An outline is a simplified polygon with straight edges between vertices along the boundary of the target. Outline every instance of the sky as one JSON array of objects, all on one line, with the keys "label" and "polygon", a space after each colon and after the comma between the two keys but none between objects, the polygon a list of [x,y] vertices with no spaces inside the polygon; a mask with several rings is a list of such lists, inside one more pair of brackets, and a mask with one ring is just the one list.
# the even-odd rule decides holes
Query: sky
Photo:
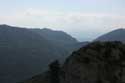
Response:
[{"label": "sky", "polygon": [[0,0],[0,24],[8,24],[8,25],[24,27],[31,28],[50,28],[56,30],[62,30],[68,33],[79,40],[80,41],[90,41],[103,34],[112,30],[125,27],[125,4],[125,0]]}]

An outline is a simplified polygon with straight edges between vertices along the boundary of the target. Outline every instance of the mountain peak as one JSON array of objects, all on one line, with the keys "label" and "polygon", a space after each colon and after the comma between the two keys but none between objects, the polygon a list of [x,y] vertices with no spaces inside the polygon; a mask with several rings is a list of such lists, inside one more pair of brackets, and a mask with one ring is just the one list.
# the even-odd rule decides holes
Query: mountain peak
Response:
[{"label": "mountain peak", "polygon": [[48,28],[45,28],[41,29],[31,29],[36,32],[45,38],[46,38],[51,41],[55,42],[56,44],[60,44],[59,42],[63,42],[61,44],[68,44],[72,43],[70,44],[75,43],[79,42],[77,40],[77,39],[74,38],[65,32],[63,31],[53,30]]},{"label": "mountain peak", "polygon": [[9,25],[5,24],[1,24],[0,26],[7,27],[11,27]]},{"label": "mountain peak", "polygon": [[125,29],[125,28],[121,28],[117,29],[112,31],[124,31]]},{"label": "mountain peak", "polygon": [[111,31],[110,32],[103,35],[94,40],[95,41],[118,41],[125,42],[125,37],[124,39],[125,35],[125,29],[123,28],[119,28],[121,29],[118,29]]},{"label": "mountain peak", "polygon": [[46,28],[41,29],[44,30],[51,30],[53,29]]},{"label": "mountain peak", "polygon": [[[47,70],[47,65],[52,61],[56,59],[63,60],[67,55],[68,57],[69,52],[73,50],[66,50],[69,49],[68,46],[63,47],[61,46],[57,46],[57,43],[54,44],[53,42],[48,40],[49,38],[45,33],[45,35],[43,38],[42,34],[41,35],[37,33],[31,29],[17,27],[9,26],[5,24],[2,25],[0,25],[0,55],[1,53],[0,60],[0,74],[1,72],[0,79],[0,83],[15,83],[18,81],[23,80],[27,78],[31,77],[31,76],[44,71],[46,68]],[[36,29],[36,30],[41,32],[42,29]],[[52,38],[56,38],[56,35]],[[61,43],[58,44],[62,44],[62,41]],[[56,34],[55,31],[53,34],[55,33]],[[56,40],[58,40],[57,38]],[[16,69],[16,73],[15,71]]]}]

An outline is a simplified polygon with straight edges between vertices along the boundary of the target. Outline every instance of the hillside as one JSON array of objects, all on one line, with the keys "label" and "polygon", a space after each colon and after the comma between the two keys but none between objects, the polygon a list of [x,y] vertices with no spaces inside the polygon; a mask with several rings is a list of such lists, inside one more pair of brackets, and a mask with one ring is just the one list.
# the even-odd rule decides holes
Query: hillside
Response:
[{"label": "hillside", "polygon": [[[82,47],[83,46],[87,45],[89,42],[85,41],[87,42],[80,42],[76,39],[71,36],[65,32],[56,30],[48,29],[49,28],[44,28],[42,29],[29,29],[32,31],[40,35],[46,39],[50,42],[54,44],[52,45],[58,46],[56,47],[60,47],[64,49],[69,52],[68,55],[69,55],[74,51]],[[67,57],[68,56],[64,57],[63,61],[66,57]]]},{"label": "hillside", "polygon": [[68,51],[61,47],[53,45],[50,41],[38,34],[34,33],[35,32],[28,30],[30,29],[14,27],[6,25],[0,25],[0,68],[0,83],[14,83],[17,81],[25,79],[42,72],[42,71],[46,69],[48,64],[52,61],[56,59],[61,59],[65,56],[68,56]]},{"label": "hillside", "polygon": [[[121,64],[125,61],[125,56],[124,58],[125,50],[125,45],[119,42],[94,42],[82,48],[77,51],[72,53],[72,54],[66,61],[63,68],[64,69],[63,71],[65,72],[64,81],[63,83],[120,83],[124,78],[125,80],[124,75],[122,71],[122,67]],[[123,62],[121,62],[122,60]]]},{"label": "hillside", "polygon": [[125,42],[125,29],[117,29],[115,30],[114,30],[101,36],[94,40],[97,41],[118,41]]},{"label": "hillside", "polygon": [[49,29],[47,28],[43,28],[45,29],[32,29],[30,30],[34,31],[42,36],[48,40],[56,44],[59,44],[57,43],[65,45],[69,44],[78,43],[78,41],[74,38],[66,33],[62,31],[58,31]]},{"label": "hillside", "polygon": [[[118,41],[114,42],[94,42],[89,44],[84,47],[81,48],[77,51],[73,52],[71,56],[67,58],[64,64],[61,68],[61,72],[59,75],[60,79],[60,83],[124,83],[125,75],[123,71],[124,71],[123,65],[124,65],[125,58],[124,53],[125,55],[125,44],[120,43],[122,42],[117,42]],[[51,83],[51,76],[50,72],[45,73],[40,75],[38,75],[30,79],[20,83]],[[56,74],[58,74],[57,72]]]}]

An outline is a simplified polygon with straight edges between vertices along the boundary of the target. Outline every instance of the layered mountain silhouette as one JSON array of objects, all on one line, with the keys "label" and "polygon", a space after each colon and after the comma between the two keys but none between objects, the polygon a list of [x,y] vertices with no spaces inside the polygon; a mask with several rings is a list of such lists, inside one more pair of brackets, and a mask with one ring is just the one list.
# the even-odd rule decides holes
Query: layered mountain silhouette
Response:
[{"label": "layered mountain silhouette", "polygon": [[57,31],[46,28],[42,29],[32,29],[32,31],[34,31],[42,36],[48,40],[56,44],[61,43],[65,45],[69,44],[78,43],[78,41],[74,38],[68,34],[62,31]]},{"label": "layered mountain silhouette", "polygon": [[[122,43],[117,41],[113,41],[115,42],[94,42],[87,45],[81,48],[77,51],[73,52],[66,60],[64,64],[61,68],[60,73],[55,73],[55,76],[59,76],[57,79],[55,78],[53,78],[54,74],[53,76],[51,75],[52,71],[53,70],[50,70],[47,72],[41,75],[38,75],[34,77],[31,79],[25,81],[20,83],[53,83],[55,82],[52,82],[52,79],[56,79],[55,83],[118,83],[124,83],[125,76],[124,71],[125,63],[124,65],[125,59],[125,55],[124,57],[125,51],[125,44]],[[56,68],[57,68],[55,63],[52,63],[54,68]],[[58,72],[56,71],[60,72],[56,69],[52,72]],[[58,79],[59,80],[58,82],[56,81]]]},{"label": "layered mountain silhouette", "polygon": [[125,29],[120,28],[122,29],[117,29],[105,34],[101,36],[94,40],[97,41],[118,41],[125,42]]},{"label": "layered mountain silhouette", "polygon": [[[11,26],[5,25],[0,25],[0,83],[15,83],[20,81],[31,77],[35,75],[38,75],[31,79],[28,83],[37,83],[36,80],[41,80],[44,81],[41,79],[45,78],[46,81],[46,76],[48,76],[48,72],[43,74],[39,74],[41,73],[46,70],[47,70],[48,64],[57,59],[63,62],[65,59],[67,57],[73,52],[73,55],[69,56],[71,57],[75,54],[74,53],[73,51],[78,50],[80,48],[86,46],[89,42],[80,42],[78,41],[74,38],[66,33],[62,31],[57,31],[45,28],[43,29],[29,29]],[[124,39],[125,33],[125,29],[118,29],[101,36],[93,41],[118,41],[125,42],[125,37]],[[101,48],[100,43],[96,45],[93,45],[98,48],[96,49],[102,49],[103,47]],[[96,53],[93,51],[90,51],[91,54],[91,52],[94,54]],[[66,72],[67,70],[65,71],[65,64],[63,70]],[[66,67],[70,68],[70,64]],[[105,45],[105,43],[102,43],[101,45]],[[70,59],[72,62],[72,58],[67,58]],[[34,82],[31,81],[31,80],[35,80]],[[81,53],[80,55],[82,56],[83,54]],[[67,83],[68,82],[70,83],[70,81],[65,82]],[[74,66],[76,65],[74,64],[73,64]],[[65,78],[61,79],[64,80],[64,79]],[[79,82],[77,81],[76,81],[77,83]]]},{"label": "layered mountain silhouette", "polygon": [[62,31],[53,30],[46,28],[42,28],[44,29],[31,29],[31,31],[35,32],[45,38],[52,43],[54,43],[52,44],[58,47],[61,47],[68,51],[69,53],[69,55],[72,51],[70,50],[76,50],[77,48],[81,48],[80,47],[85,45],[89,43],[87,42],[80,42],[68,34]]},{"label": "layered mountain silhouette", "polygon": [[97,42],[89,43],[91,44],[84,46],[86,47],[81,48],[77,51],[72,53],[72,54],[65,62],[64,67],[63,65],[63,70],[65,73],[66,74],[62,77],[63,81],[62,83],[124,83],[124,79],[125,74],[122,72],[124,72],[124,68],[125,56],[124,57],[125,51],[125,44],[123,44],[120,42],[115,41],[113,42]]},{"label": "layered mountain silhouette", "polygon": [[[67,50],[65,46],[65,48],[56,44],[55,42],[57,41],[59,45],[60,44],[69,44],[78,43],[77,40],[68,35],[64,32],[54,32],[50,30],[47,29],[40,30],[35,30],[23,28],[16,27],[5,25],[0,25],[0,68],[0,83],[15,83],[15,82],[29,78],[42,72],[46,69],[47,69],[47,65],[54,60],[57,59],[61,60],[68,56],[73,50]],[[56,33],[58,33],[58,37],[57,38]],[[49,33],[47,33],[46,31],[48,30],[49,32]],[[61,37],[63,37],[62,40],[61,39],[60,41]],[[73,46],[73,49],[74,49],[75,46]],[[53,36],[51,36],[53,34],[55,35]],[[52,33],[50,36],[50,33]],[[56,37],[57,39],[57,40],[55,39]],[[62,41],[65,40],[64,42]],[[78,48],[77,46],[76,48]],[[43,34],[40,34],[41,33]]]},{"label": "layered mountain silhouette", "polygon": [[[77,51],[74,51],[66,60],[64,65],[61,68],[61,73],[59,74],[60,82],[61,83],[119,83],[124,82],[124,66],[125,56],[124,58],[125,50],[125,45],[123,44],[125,41],[125,37],[124,39],[125,33],[125,29],[117,29],[103,35],[94,40],[93,41],[92,43],[84,45],[85,46],[81,48]],[[52,83],[52,80],[50,80],[54,77],[51,77],[51,73],[48,69],[48,71],[42,74],[39,74],[33,77],[32,78],[20,83]],[[83,45],[83,43],[79,43],[79,45]]]}]

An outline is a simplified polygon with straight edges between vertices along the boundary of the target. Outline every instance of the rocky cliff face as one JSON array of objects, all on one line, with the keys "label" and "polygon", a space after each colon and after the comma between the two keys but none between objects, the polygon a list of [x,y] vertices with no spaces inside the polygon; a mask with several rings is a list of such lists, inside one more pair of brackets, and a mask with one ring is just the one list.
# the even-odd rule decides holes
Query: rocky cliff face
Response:
[{"label": "rocky cliff face", "polygon": [[66,61],[63,68],[65,73],[65,76],[63,77],[64,81],[63,83],[119,83],[125,79],[123,73],[124,68],[123,68],[125,60],[125,45],[119,42],[102,42],[104,43],[98,42],[94,42],[96,43],[92,43],[82,48],[76,52],[72,53],[72,54]]}]

